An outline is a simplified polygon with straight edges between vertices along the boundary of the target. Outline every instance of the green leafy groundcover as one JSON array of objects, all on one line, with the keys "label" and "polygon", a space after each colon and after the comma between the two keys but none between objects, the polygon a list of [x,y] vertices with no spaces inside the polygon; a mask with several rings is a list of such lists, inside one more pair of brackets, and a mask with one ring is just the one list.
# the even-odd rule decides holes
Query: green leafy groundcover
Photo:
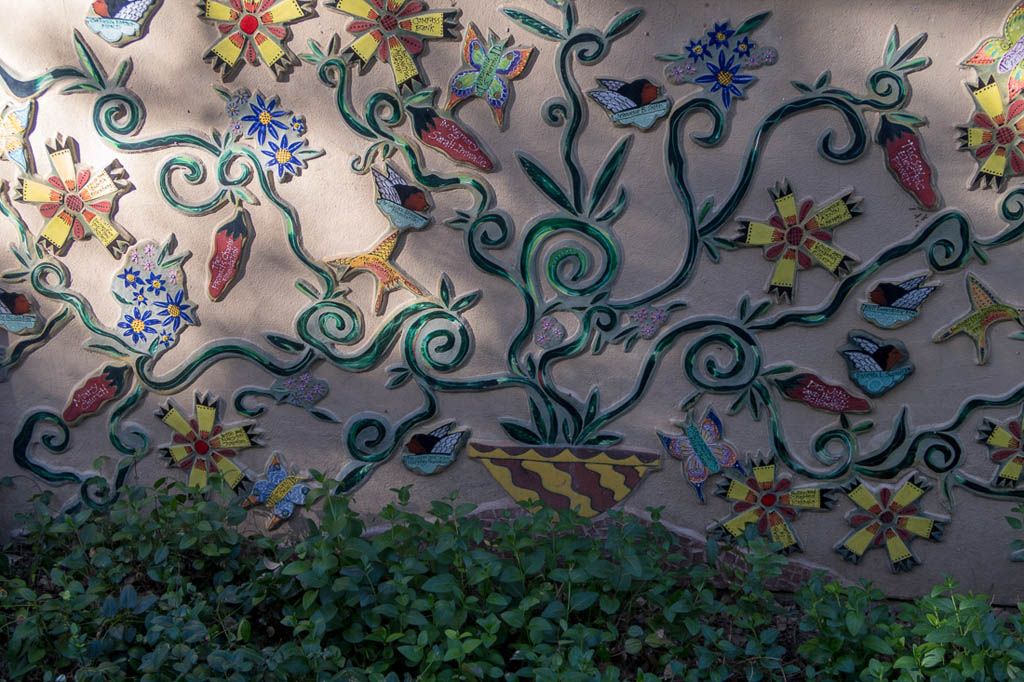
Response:
[{"label": "green leafy groundcover", "polygon": [[599,539],[587,520],[546,509],[484,523],[455,497],[433,503],[430,517],[407,512],[408,488],[380,513],[391,529],[366,538],[364,523],[344,499],[316,486],[308,499],[319,502],[318,515],[297,541],[241,533],[246,512],[217,487],[198,492],[178,483],[158,482],[154,488],[128,487],[106,515],[87,510],[53,516],[44,494],[19,518],[27,532],[24,542],[6,546],[0,564],[0,631],[8,654],[0,678],[41,680],[337,680],[393,682],[458,680],[637,681],[674,680],[1024,680],[1024,614],[998,612],[983,596],[959,595],[951,581],[915,602],[896,607],[869,585],[846,587],[815,576],[793,596],[774,595],[762,585],[781,572],[787,560],[753,536],[742,541],[743,559],[708,545],[708,563],[689,563],[653,508],[651,524],[617,514]]}]

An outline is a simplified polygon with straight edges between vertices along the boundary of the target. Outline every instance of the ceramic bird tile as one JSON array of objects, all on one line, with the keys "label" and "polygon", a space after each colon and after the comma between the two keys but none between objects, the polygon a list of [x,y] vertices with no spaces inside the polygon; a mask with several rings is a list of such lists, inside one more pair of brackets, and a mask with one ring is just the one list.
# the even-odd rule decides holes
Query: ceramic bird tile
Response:
[{"label": "ceramic bird tile", "polygon": [[85,21],[88,27],[101,38],[111,44],[120,47],[141,38],[152,15],[160,4],[160,0],[97,0],[92,2]]},{"label": "ceramic bird tile", "polygon": [[929,275],[919,275],[898,283],[882,282],[876,285],[869,294],[869,302],[862,304],[860,309],[863,317],[873,324],[884,329],[897,328],[909,323],[918,317],[920,307],[929,296],[938,288],[939,284],[923,285]]},{"label": "ceramic bird tile", "polygon": [[403,463],[410,471],[424,475],[432,475],[440,472],[449,467],[454,461],[468,431],[460,431],[450,432],[456,422],[452,421],[439,427],[428,433],[422,433],[413,435],[406,444],[405,448],[410,454],[404,455],[402,459]]},{"label": "ceramic bird tile", "polygon": [[410,228],[421,229],[431,220],[423,213],[430,209],[430,203],[424,190],[410,183],[389,164],[386,164],[386,175],[375,168],[372,171],[378,193],[377,206],[388,218],[396,229]]},{"label": "ceramic bird tile", "polygon": [[602,88],[588,91],[588,95],[599,103],[615,124],[621,126],[634,126],[643,130],[651,128],[657,120],[667,114],[669,107],[669,100],[661,96],[661,88],[645,78],[636,79],[629,82],[609,78],[597,79]]},{"label": "ceramic bird tile", "polygon": [[19,293],[0,289],[0,328],[14,334],[28,334],[37,327],[40,320],[35,307],[26,295]]},{"label": "ceramic bird tile", "polygon": [[874,397],[884,394],[903,381],[915,370],[914,365],[909,360],[909,353],[903,344],[894,340],[881,340],[864,331],[849,332],[848,339],[849,344],[838,351],[848,363],[850,378],[867,394]]}]

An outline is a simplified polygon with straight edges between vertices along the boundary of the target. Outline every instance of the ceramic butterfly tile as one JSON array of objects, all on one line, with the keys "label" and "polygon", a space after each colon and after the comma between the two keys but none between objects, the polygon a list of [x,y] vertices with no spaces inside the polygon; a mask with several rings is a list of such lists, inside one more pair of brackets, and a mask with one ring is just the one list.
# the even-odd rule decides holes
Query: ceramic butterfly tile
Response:
[{"label": "ceramic butterfly tile", "polygon": [[980,75],[991,74],[995,75],[1001,83],[1005,78],[1009,99],[1013,98],[1024,90],[1024,0],[1013,8],[1004,23],[1002,35],[988,38],[966,59],[962,62],[962,66],[973,67]]},{"label": "ceramic butterfly tile", "polygon": [[731,467],[746,475],[734,446],[722,438],[722,422],[710,406],[699,425],[694,422],[692,412],[688,424],[683,425],[683,435],[668,435],[658,432],[658,436],[666,450],[672,457],[683,461],[683,473],[696,491],[701,503],[705,503],[703,485],[712,474],[721,472],[724,468]]},{"label": "ceramic butterfly tile", "polygon": [[486,46],[471,23],[467,31],[463,51],[464,70],[457,72],[452,78],[449,85],[449,100],[444,108],[450,109],[459,102],[470,97],[482,97],[487,101],[499,127],[503,127],[505,111],[510,95],[510,81],[520,76],[526,67],[534,48],[521,46],[505,49],[510,39],[502,41],[491,31]]},{"label": "ceramic butterfly tile", "polygon": [[268,463],[264,478],[255,482],[248,497],[243,503],[244,509],[260,504],[264,505],[271,510],[272,516],[267,525],[267,530],[273,530],[293,515],[296,506],[304,506],[310,488],[302,482],[304,478],[294,475],[289,475],[279,453],[274,453]]}]

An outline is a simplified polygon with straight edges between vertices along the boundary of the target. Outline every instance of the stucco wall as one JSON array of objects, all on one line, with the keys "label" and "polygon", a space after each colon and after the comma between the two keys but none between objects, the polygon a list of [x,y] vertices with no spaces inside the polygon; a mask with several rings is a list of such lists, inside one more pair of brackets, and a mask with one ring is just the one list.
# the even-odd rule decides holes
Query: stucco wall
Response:
[{"label": "stucco wall", "polygon": [[[104,42],[85,25],[88,2],[4,2],[0,35],[8,99],[38,102],[29,138],[38,176],[51,175],[45,144],[59,133],[77,140],[82,164],[97,172],[116,158],[134,188],[121,195],[112,218],[140,243],[176,238],[194,318],[170,349],[141,364],[118,401],[72,427],[66,452],[49,452],[39,437],[60,428],[59,419],[75,386],[105,366],[137,363],[139,347],[118,359],[83,347],[93,336],[84,321],[123,340],[124,309],[110,293],[112,280],[132,263],[110,257],[96,237],[73,244],[64,256],[45,256],[68,270],[65,290],[51,265],[36,282],[4,282],[0,288],[26,293],[47,321],[67,309],[68,321],[10,367],[0,389],[0,442],[8,449],[0,470],[14,485],[0,489],[4,528],[39,489],[54,489],[58,500],[79,503],[81,481],[96,472],[114,485],[120,465],[131,482],[189,475],[167,466],[158,449],[172,441],[172,430],[153,414],[170,400],[190,417],[194,391],[220,397],[220,424],[257,423],[264,443],[230,457],[249,478],[237,486],[244,496],[277,451],[292,470],[344,475],[365,466],[365,479],[354,495],[359,509],[377,510],[395,487],[411,484],[418,506],[457,488],[465,500],[490,505],[512,503],[500,484],[462,447],[450,468],[426,477],[402,465],[408,438],[453,420],[472,442],[515,445],[498,422],[531,420],[527,397],[552,384],[560,391],[551,408],[562,423],[573,412],[584,418],[593,388],[599,389],[598,418],[621,401],[631,406],[599,431],[622,434],[620,448],[656,453],[660,463],[623,503],[632,510],[664,505],[667,521],[700,532],[737,514],[712,492],[732,471],[710,476],[702,506],[677,461],[666,453],[656,432],[679,435],[680,405],[697,390],[684,370],[694,342],[720,332],[760,358],[759,373],[722,378],[692,406],[697,422],[712,405],[748,474],[752,456],[776,454],[777,475],[834,491],[835,509],[800,513],[791,523],[808,560],[853,579],[868,578],[896,596],[924,590],[948,574],[1003,601],[1021,597],[1020,566],[1009,561],[1012,532],[1004,520],[1021,489],[995,487],[997,449],[975,439],[986,418],[1000,426],[1020,417],[1022,344],[1014,320],[991,326],[984,365],[966,334],[938,344],[932,339],[969,311],[966,277],[973,272],[1009,307],[1024,307],[1020,239],[982,247],[996,235],[1014,235],[1014,177],[1004,189],[968,189],[980,163],[959,147],[957,126],[974,126],[973,72],[959,65],[987,38],[1000,33],[1008,2],[819,2],[638,2],[645,15],[631,30],[608,41],[599,63],[566,62],[583,92],[597,87],[596,78],[651,79],[671,101],[671,113],[649,129],[615,127],[593,99],[580,92],[584,126],[572,150],[589,192],[605,159],[623,137],[633,138],[601,210],[577,218],[607,236],[621,262],[610,264],[596,242],[570,227],[545,238],[527,236],[544,217],[569,215],[538,190],[516,158],[521,151],[565,188],[571,187],[562,161],[564,126],[545,123],[545,102],[560,93],[557,41],[531,34],[490,3],[468,0],[431,9],[457,9],[457,40],[431,40],[416,62],[443,106],[469,24],[536,48],[513,88],[502,130],[481,98],[471,98],[447,114],[481,141],[495,164],[486,174],[420,146],[406,118],[392,128],[385,123],[388,105],[379,108],[380,134],[400,137],[389,163],[419,186],[455,182],[430,190],[429,226],[403,229],[391,259],[425,294],[396,290],[375,316],[373,273],[343,273],[326,262],[367,251],[393,229],[379,209],[372,176],[351,170],[378,134],[347,125],[316,65],[304,62],[279,81],[266,65],[246,65],[226,84],[202,57],[222,34],[188,2],[164,0],[141,39],[119,48]],[[201,159],[207,178],[193,187],[175,172],[170,182],[185,201],[201,203],[218,193],[217,157],[173,133],[189,130],[206,141],[230,124],[216,87],[278,97],[281,107],[305,118],[307,147],[325,151],[289,182],[270,180],[271,196],[250,179],[252,233],[241,277],[219,302],[206,294],[213,235],[234,213],[229,204],[197,216],[176,210],[160,195],[161,169],[178,154]],[[788,178],[798,205],[810,198],[819,209],[852,189],[862,212],[834,229],[834,245],[857,260],[837,276],[818,266],[798,273],[794,301],[778,301],[764,290],[774,267],[759,248],[720,249],[717,264],[693,240],[684,204],[715,198],[701,226],[724,215],[705,236],[731,239],[742,232],[741,219],[767,223],[776,210],[768,189]],[[856,452],[815,458],[812,442],[826,429],[841,429],[839,417],[784,398],[773,382],[807,371],[863,397],[838,350],[854,329],[903,344],[916,371],[848,421],[873,427],[850,435]],[[884,545],[853,565],[834,549],[852,530],[846,516],[856,505],[840,488],[858,474],[871,490],[900,488],[914,472],[934,486],[914,502],[920,513],[946,522],[939,541],[914,536],[909,545],[921,564],[893,575]],[[757,76],[721,117],[722,135],[711,148],[693,141],[714,129],[708,106],[723,111],[721,93],[668,82],[659,53],[685,54],[687,45],[728,19],[731,30],[764,9],[772,12],[748,37],[777,51],[776,63],[736,73]],[[874,141],[880,108],[928,119],[915,131],[931,164],[941,206],[925,211],[886,172],[887,150]],[[562,359],[535,344],[542,311],[560,294],[545,275],[548,261],[573,242],[591,254],[584,285],[612,266],[608,285],[566,301],[553,315],[567,330],[566,347],[584,329],[579,356]],[[919,273],[940,284],[909,325],[881,330],[859,314],[869,292],[880,282],[901,282]],[[245,387],[262,388],[305,370],[330,386],[316,406],[337,424],[267,396],[245,399],[268,407],[253,420],[238,413],[232,399]],[[894,24],[903,48],[922,32],[931,65],[921,71],[893,69],[913,89],[909,98],[868,90],[864,78],[879,67]],[[446,273],[455,299],[479,289],[479,301],[436,325],[459,333],[447,357],[438,338],[429,354],[443,363],[467,351],[450,372],[434,369],[422,358],[420,322],[444,311],[440,281]],[[76,77],[18,85],[63,64],[81,68],[72,37],[76,28],[107,72],[109,91],[60,94]],[[652,336],[590,354],[595,320],[622,332],[638,307],[664,308],[685,301]],[[320,2],[313,17],[289,25],[291,51],[309,54],[309,39],[326,49],[336,32],[348,46],[350,17]],[[145,122],[129,135],[99,134],[93,108],[113,91],[144,104]],[[458,213],[501,215],[512,231],[504,248],[472,248],[509,278],[474,268],[466,235],[497,235],[498,220],[478,228],[445,224]],[[373,61],[365,72],[350,66],[345,106],[363,127],[364,104],[374,91],[395,89],[389,65]],[[333,305],[352,312],[348,342],[316,347],[324,338],[305,319]],[[20,168],[4,160],[0,173],[33,241],[47,222],[35,204],[14,201]],[[728,415],[729,407],[757,375],[788,364],[795,368],[759,378],[770,404]],[[626,5],[581,0],[578,25],[603,30]],[[407,365],[406,343],[425,374],[390,390],[391,365]],[[524,0],[520,7],[562,29],[562,10],[539,0]],[[374,412],[385,431],[378,446],[357,437],[359,419]],[[732,356],[720,342],[695,355],[698,377],[709,354],[725,369]],[[614,223],[593,220],[614,203],[621,185],[629,203]],[[119,61],[133,60],[125,94],[109,82]],[[842,164],[819,153],[823,133],[833,129],[832,150],[850,152]],[[297,340],[294,354],[267,343],[265,331]],[[686,186],[674,182],[669,156],[685,159]],[[680,286],[633,306],[682,271]],[[0,242],[19,241],[14,219],[3,220]],[[509,347],[529,314],[531,321],[509,367]],[[25,271],[9,250],[2,251],[0,270]],[[792,80],[813,88],[825,69],[832,78],[814,94],[795,89]],[[532,379],[526,366],[538,360],[549,367],[543,380]],[[26,337],[0,331],[0,345],[12,349]],[[773,304],[757,321],[742,320],[764,300]],[[531,277],[524,287],[519,264],[526,246]],[[792,324],[770,324],[791,311],[806,315]],[[263,528],[270,515],[257,506],[252,526]],[[257,139],[240,141],[263,160]],[[297,216],[291,245],[285,217]],[[125,430],[145,431],[147,448]],[[572,273],[571,258],[560,269],[567,284]],[[544,440],[565,444],[559,429]],[[942,441],[949,457],[926,446]],[[997,74],[1004,101],[1007,74]],[[308,281],[312,298],[293,284]],[[972,395],[987,402],[961,407]],[[280,532],[298,532],[294,518]],[[112,430],[127,454],[114,449]]]}]

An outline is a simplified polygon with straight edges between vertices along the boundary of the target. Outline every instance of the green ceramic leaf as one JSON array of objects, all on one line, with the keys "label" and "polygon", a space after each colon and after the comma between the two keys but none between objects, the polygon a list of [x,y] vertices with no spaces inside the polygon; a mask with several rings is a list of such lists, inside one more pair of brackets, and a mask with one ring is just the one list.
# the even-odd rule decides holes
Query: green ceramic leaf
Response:
[{"label": "green ceramic leaf", "polygon": [[549,24],[541,19],[529,13],[519,10],[503,8],[501,12],[529,31],[544,38],[558,40],[565,40],[566,36]]},{"label": "green ceramic leaf", "polygon": [[588,215],[592,215],[597,208],[602,204],[613,181],[624,163],[625,157],[632,140],[632,135],[628,135],[621,140],[612,152],[606,159],[598,175],[591,193]]},{"label": "green ceramic leaf", "polygon": [[542,443],[541,438],[535,433],[524,425],[511,421],[500,421],[499,423],[508,436],[519,442],[532,445],[538,445]]},{"label": "green ceramic leaf", "polygon": [[75,29],[73,39],[75,50],[79,57],[81,64],[86,71],[101,88],[106,88],[106,82],[102,74],[102,70],[79,31]]},{"label": "green ceramic leaf", "polygon": [[532,181],[537,188],[556,204],[576,216],[576,211],[565,193],[543,168],[536,164],[524,155],[517,153],[516,156],[528,178]]},{"label": "green ceramic leaf", "polygon": [[305,343],[283,336],[271,333],[265,333],[264,336],[270,344],[281,350],[292,353],[299,353],[306,349]]},{"label": "green ceramic leaf", "polygon": [[481,291],[474,291],[463,296],[458,299],[450,306],[450,310],[454,312],[458,312],[473,306],[481,296]]},{"label": "green ceramic leaf", "polygon": [[587,440],[584,444],[590,446],[606,447],[615,445],[622,441],[622,436],[614,434],[605,434],[599,434]]},{"label": "green ceramic leaf", "polygon": [[440,297],[443,304],[448,307],[450,302],[452,291],[452,286],[449,278],[446,274],[442,274],[439,287],[440,291]]},{"label": "green ceramic leaf", "polygon": [[596,218],[597,221],[602,222],[612,222],[617,219],[626,206],[627,200],[627,194],[625,188],[621,187],[615,203],[610,209]]},{"label": "green ceramic leaf", "polygon": [[767,20],[772,12],[766,11],[747,18],[735,31],[736,35],[740,35],[754,30]]},{"label": "green ceramic leaf", "polygon": [[634,8],[620,13],[614,17],[605,30],[604,34],[606,39],[613,40],[631,29],[639,20],[643,14],[643,10],[639,8]]},{"label": "green ceramic leaf", "polygon": [[531,417],[542,439],[547,441],[548,437],[548,433],[545,421],[539,407],[533,398],[528,398],[529,402]]}]

